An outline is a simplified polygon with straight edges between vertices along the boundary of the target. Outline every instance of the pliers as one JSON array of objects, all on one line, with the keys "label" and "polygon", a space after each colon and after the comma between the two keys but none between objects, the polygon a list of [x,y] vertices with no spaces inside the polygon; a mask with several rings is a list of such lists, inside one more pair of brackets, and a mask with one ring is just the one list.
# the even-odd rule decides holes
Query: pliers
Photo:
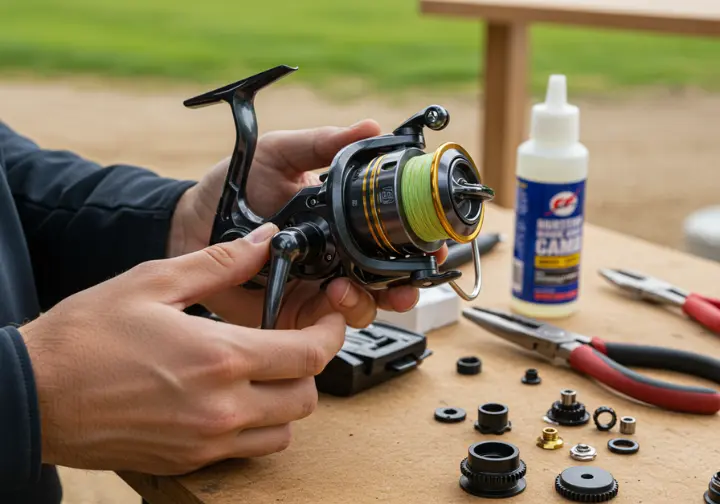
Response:
[{"label": "pliers", "polygon": [[600,275],[616,286],[628,292],[635,298],[654,303],[680,306],[685,314],[712,332],[720,334],[720,300],[694,293],[690,293],[659,279],[651,277],[629,270],[604,268],[599,270]]},{"label": "pliers", "polygon": [[468,307],[463,310],[463,316],[492,333],[527,349],[532,350],[551,360],[559,359],[575,370],[590,376],[620,393],[651,405],[673,411],[702,414],[714,414],[720,410],[720,393],[712,389],[701,387],[679,385],[661,381],[636,373],[625,366],[635,366],[676,371],[708,379],[720,384],[720,361],[711,357],[680,350],[651,346],[606,342],[599,338],[586,336],[563,330],[562,328],[525,317],[476,307]]}]

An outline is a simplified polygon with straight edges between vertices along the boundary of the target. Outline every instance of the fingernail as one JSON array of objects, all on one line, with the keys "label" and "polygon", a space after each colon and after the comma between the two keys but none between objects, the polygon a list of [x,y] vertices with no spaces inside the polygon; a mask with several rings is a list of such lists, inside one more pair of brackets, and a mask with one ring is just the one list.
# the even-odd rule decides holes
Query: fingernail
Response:
[{"label": "fingernail", "polygon": [[257,228],[247,235],[245,236],[245,240],[251,243],[257,244],[265,241],[272,237],[278,230],[277,226],[272,223],[268,222]]},{"label": "fingernail", "polygon": [[351,308],[357,305],[359,301],[359,294],[357,290],[353,286],[349,281],[347,287],[343,295],[340,299],[338,304],[342,307],[347,308]]}]

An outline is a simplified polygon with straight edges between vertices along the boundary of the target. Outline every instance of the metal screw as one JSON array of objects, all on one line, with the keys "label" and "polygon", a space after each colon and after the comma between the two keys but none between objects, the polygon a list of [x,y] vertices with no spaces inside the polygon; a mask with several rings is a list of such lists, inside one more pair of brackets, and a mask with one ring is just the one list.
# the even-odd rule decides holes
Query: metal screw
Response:
[{"label": "metal screw", "polygon": [[333,256],[330,254],[326,254],[325,256],[325,260],[328,262],[330,262],[332,260]]},{"label": "metal screw", "polygon": [[309,206],[315,206],[317,204],[317,200],[314,198],[309,198],[308,203]]},{"label": "metal screw", "polygon": [[430,124],[434,124],[438,119],[438,115],[437,111],[433,110],[430,110],[428,113],[428,121]]}]

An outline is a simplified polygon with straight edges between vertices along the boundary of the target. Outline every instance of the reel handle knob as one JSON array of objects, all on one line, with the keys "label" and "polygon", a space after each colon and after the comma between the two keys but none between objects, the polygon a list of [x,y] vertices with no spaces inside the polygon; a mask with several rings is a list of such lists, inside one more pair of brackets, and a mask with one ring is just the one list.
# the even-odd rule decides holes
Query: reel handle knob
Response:
[{"label": "reel handle knob", "polygon": [[274,235],[270,243],[270,265],[266,288],[261,329],[272,329],[276,327],[286,285],[292,265],[305,260],[311,260],[324,251],[326,241],[323,232],[312,223],[302,223],[297,226],[284,229]]}]

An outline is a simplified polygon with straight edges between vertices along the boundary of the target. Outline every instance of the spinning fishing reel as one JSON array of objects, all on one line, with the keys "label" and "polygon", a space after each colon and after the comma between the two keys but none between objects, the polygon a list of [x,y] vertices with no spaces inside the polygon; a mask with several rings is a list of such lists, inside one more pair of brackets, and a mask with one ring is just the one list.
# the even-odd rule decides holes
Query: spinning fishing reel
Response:
[{"label": "spinning fishing reel", "polygon": [[[271,240],[271,260],[246,287],[265,287],[265,301],[261,328],[275,328],[287,281],[291,279],[326,280],[344,275],[368,289],[375,290],[401,285],[429,287],[448,282],[463,299],[472,300],[479,294],[481,282],[479,251],[475,240],[483,224],[485,202],[493,199],[493,190],[481,184],[479,172],[468,153],[459,145],[447,143],[426,155],[423,128],[440,130],[448,126],[449,114],[443,107],[432,105],[412,116],[389,134],[361,140],[345,147],[335,157],[328,171],[319,176],[322,184],[301,189],[277,214],[265,219],[253,212],[247,201],[246,186],[256,147],[258,134],[254,98],[258,91],[298,68],[282,65],[185,101],[184,106],[195,108],[225,101],[231,105],[237,138],[211,234],[211,244],[241,238],[269,220],[281,229]],[[468,294],[455,282],[462,274],[455,270],[441,272],[432,253],[440,249],[447,239],[472,244],[476,279],[472,292]]]}]

